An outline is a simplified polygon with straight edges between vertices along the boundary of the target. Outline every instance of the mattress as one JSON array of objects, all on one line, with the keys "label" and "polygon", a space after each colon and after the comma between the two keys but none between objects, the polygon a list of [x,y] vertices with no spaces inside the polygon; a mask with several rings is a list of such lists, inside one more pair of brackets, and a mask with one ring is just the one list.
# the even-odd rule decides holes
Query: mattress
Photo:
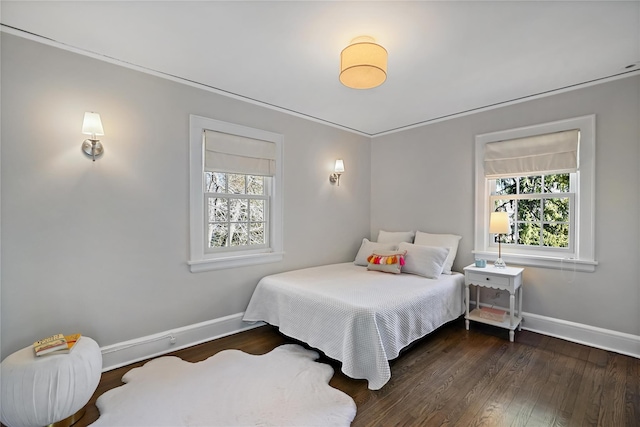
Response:
[{"label": "mattress", "polygon": [[253,294],[243,318],[247,322],[263,321],[278,327],[283,334],[309,344],[342,363],[341,369],[348,377],[367,380],[369,389],[378,390],[388,382],[391,376],[389,361],[397,357],[403,348],[446,323],[459,317],[463,312],[463,298],[464,278],[463,274],[442,275],[436,280],[408,274],[393,274],[371,271],[350,262],[302,269],[267,276],[260,280]]}]

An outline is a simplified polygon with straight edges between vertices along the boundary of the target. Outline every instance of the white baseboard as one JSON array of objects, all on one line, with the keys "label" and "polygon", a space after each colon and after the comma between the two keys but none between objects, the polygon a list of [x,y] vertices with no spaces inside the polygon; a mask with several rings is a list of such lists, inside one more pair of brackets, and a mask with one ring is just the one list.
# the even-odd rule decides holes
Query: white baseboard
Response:
[{"label": "white baseboard", "polygon": [[[526,330],[597,348],[622,354],[637,358],[640,358],[640,336],[615,331],[544,316],[531,313],[523,312],[523,321],[521,327]],[[509,308],[487,304],[481,302],[481,306],[490,306],[504,310],[508,312]],[[475,301],[470,300],[471,305],[475,306]]]},{"label": "white baseboard", "polygon": [[[103,372],[143,360],[158,356],[264,325],[263,321],[250,324],[242,321],[243,312],[232,315],[174,329],[155,334],[107,346],[101,348],[103,360]],[[640,336],[614,331],[525,312],[524,311],[522,328],[534,332],[597,348],[630,356],[640,359]],[[507,310],[508,308],[498,307]]]},{"label": "white baseboard", "polygon": [[232,315],[182,327],[143,337],[107,346],[101,348],[103,363],[103,372],[133,363],[213,340],[264,325],[263,321],[250,324],[242,321],[243,313],[238,313]]},{"label": "white baseboard", "polygon": [[610,330],[529,313],[523,312],[524,321],[522,325],[523,329],[542,334],[593,347],[626,355],[640,359],[640,336]]}]

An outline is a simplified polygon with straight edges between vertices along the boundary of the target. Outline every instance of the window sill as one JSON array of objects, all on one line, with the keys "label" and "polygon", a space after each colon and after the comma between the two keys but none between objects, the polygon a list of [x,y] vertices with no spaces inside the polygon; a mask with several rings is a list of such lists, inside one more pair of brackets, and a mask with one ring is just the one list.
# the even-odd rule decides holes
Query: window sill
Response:
[{"label": "window sill", "polygon": [[277,262],[282,261],[285,252],[269,252],[269,253],[234,255],[212,258],[211,259],[195,260],[188,261],[189,266],[192,273],[215,270],[248,266],[253,265]]},{"label": "window sill", "polygon": [[[502,258],[507,264],[511,264],[536,267],[558,269],[567,271],[588,272],[594,272],[599,262],[591,260],[572,259],[556,257],[550,257],[533,255],[515,254],[507,254],[503,253]],[[485,259],[488,261],[495,261],[497,258],[497,252],[471,251],[476,257]]]}]

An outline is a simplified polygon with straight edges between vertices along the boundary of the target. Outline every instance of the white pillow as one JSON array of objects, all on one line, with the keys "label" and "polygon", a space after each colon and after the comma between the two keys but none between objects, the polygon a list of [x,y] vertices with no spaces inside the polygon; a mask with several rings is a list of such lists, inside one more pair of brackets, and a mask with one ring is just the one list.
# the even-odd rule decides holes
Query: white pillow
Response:
[{"label": "white pillow", "polygon": [[368,266],[367,258],[375,251],[393,251],[397,249],[397,245],[392,243],[382,243],[370,242],[368,239],[364,238],[354,261],[354,265]]},{"label": "white pillow", "polygon": [[405,259],[405,263],[402,269],[402,273],[414,274],[433,279],[437,279],[442,274],[444,264],[450,251],[445,247],[435,247],[418,245],[402,242],[399,246],[399,251],[406,251]]},{"label": "white pillow", "polygon": [[380,230],[379,232],[377,241],[381,243],[394,243],[399,244],[397,243],[404,242],[413,243],[414,239],[415,233],[414,231],[399,232],[391,232]]},{"label": "white pillow", "polygon": [[443,269],[443,274],[452,274],[452,268],[457,252],[459,242],[462,236],[450,234],[433,234],[417,231],[414,243],[418,245],[449,248],[449,253]]}]

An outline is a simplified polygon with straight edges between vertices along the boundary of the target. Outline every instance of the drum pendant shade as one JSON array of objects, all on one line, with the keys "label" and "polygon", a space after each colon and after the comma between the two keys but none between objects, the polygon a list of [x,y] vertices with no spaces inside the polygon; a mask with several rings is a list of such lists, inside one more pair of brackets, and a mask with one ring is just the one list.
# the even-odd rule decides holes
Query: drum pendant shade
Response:
[{"label": "drum pendant shade", "polygon": [[348,87],[356,89],[367,89],[376,87],[380,85],[386,80],[387,72],[387,51],[381,46],[377,44],[369,37],[361,37],[352,41],[352,44],[345,48],[341,53],[340,82]]}]

